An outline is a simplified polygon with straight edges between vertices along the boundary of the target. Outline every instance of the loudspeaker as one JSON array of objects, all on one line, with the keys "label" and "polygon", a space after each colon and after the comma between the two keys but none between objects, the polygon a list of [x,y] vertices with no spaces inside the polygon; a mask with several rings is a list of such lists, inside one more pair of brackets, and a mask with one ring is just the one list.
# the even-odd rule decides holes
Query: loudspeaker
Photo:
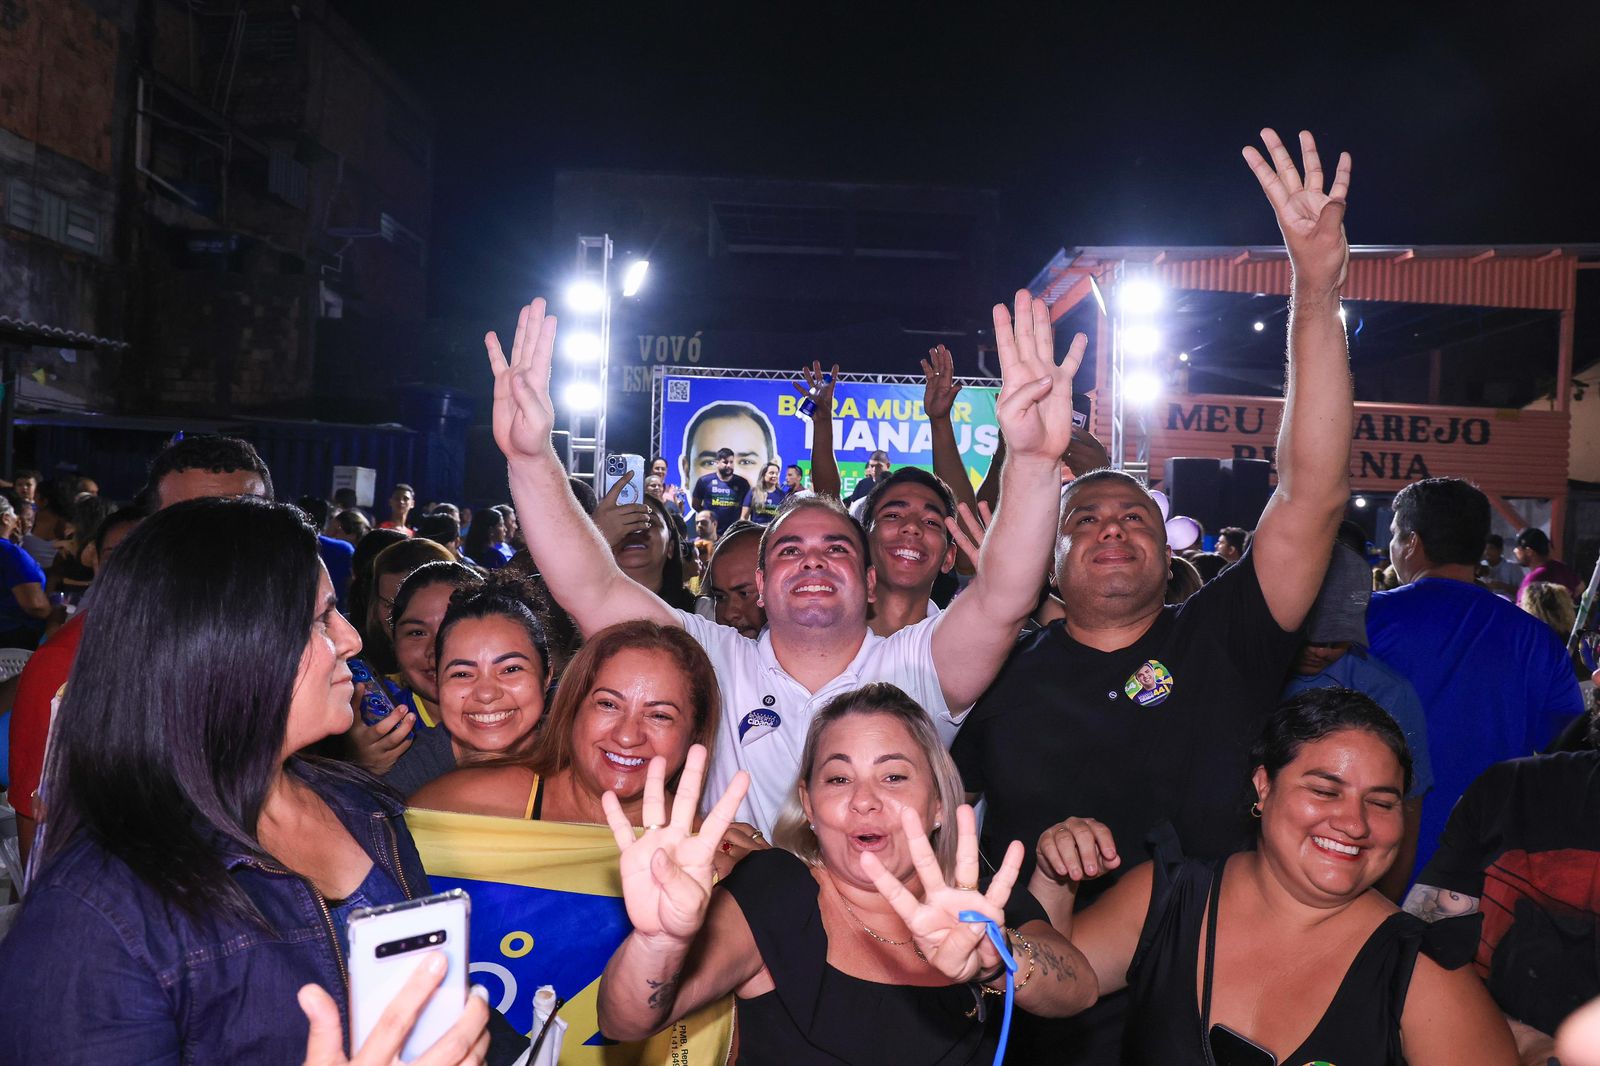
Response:
[{"label": "loudspeaker", "polygon": [[1220,461],[1224,484],[1222,515],[1225,525],[1235,526],[1254,531],[1273,490],[1270,481],[1272,465],[1268,460],[1238,458]]},{"label": "loudspeaker", "polygon": [[1222,520],[1225,489],[1221,461],[1215,458],[1175,457],[1165,461],[1165,490],[1170,501],[1172,514],[1189,516],[1200,522],[1211,535],[1228,523]]}]

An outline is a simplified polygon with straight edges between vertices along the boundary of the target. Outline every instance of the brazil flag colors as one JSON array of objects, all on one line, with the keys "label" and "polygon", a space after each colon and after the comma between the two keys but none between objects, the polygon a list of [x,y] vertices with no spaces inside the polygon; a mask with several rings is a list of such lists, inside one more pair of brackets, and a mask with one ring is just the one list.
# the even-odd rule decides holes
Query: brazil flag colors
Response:
[{"label": "brazil flag colors", "polygon": [[733,1027],[732,997],[707,1007],[644,1043],[619,1045],[600,1037],[597,1021],[598,983],[608,959],[630,930],[621,893],[616,844],[608,828],[411,809],[406,816],[434,892],[462,887],[471,897],[470,980],[487,988],[490,1002],[520,1031],[531,1032],[533,992],[548,983],[567,1001],[559,1014],[569,1025],[560,1055],[563,1066],[721,1066],[728,1060]]}]

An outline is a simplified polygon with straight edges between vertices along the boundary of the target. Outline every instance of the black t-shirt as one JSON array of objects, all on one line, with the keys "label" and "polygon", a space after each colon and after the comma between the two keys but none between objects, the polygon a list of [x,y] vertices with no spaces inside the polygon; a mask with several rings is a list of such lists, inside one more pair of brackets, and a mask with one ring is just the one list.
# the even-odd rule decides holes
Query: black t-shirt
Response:
[{"label": "black t-shirt", "polygon": [[[1473,961],[1499,1006],[1507,1014],[1550,1035],[1573,1009],[1600,994],[1600,752],[1585,751],[1517,759],[1490,766],[1467,790],[1452,811],[1437,850],[1417,882],[1480,898],[1481,923]],[[1441,926],[1468,920],[1445,919]]]},{"label": "black t-shirt", "polygon": [[[1262,595],[1250,551],[1182,605],[1166,606],[1145,634],[1127,648],[1105,653],[1075,642],[1061,621],[1023,636],[1000,675],[963,724],[952,751],[968,791],[984,793],[988,804],[979,844],[988,865],[995,868],[1013,838],[1029,849],[1020,884],[1031,875],[1036,843],[1044,829],[1070,816],[1094,817],[1110,828],[1122,862],[1117,872],[1085,884],[1077,905],[1085,907],[1124,872],[1145,860],[1144,843],[1152,828],[1167,822],[1176,828],[1184,853],[1200,859],[1218,858],[1246,847],[1253,840],[1248,752],[1267,713],[1276,706],[1301,637],[1278,627]],[[1019,1014],[1012,1038],[1020,1062],[1053,1061],[1082,1066],[1117,1066],[1127,997],[1118,993],[1072,1019],[1045,1019]]]},{"label": "black t-shirt", "polygon": [[[1011,840],[1022,840],[1030,852],[1022,880],[1031,872],[1033,850],[1043,829],[1070,816],[1093,817],[1110,827],[1125,869],[1139,863],[1141,842],[1157,824],[1172,822],[1186,854],[1203,860],[1229,854],[1252,841],[1248,752],[1267,713],[1276,706],[1300,637],[1277,626],[1262,595],[1250,552],[1181,605],[1166,606],[1143,636],[1124,649],[1104,653],[1076,642],[1060,621],[1023,638],[992,686],[966,719],[951,749],[969,792],[982,792],[989,803],[980,840],[986,861],[997,866]],[[1080,905],[1099,893],[1111,878],[1087,884]]]},{"label": "black t-shirt", "polygon": [[750,484],[737,473],[725,481],[716,471],[712,471],[699,479],[693,491],[691,503],[696,510],[709,510],[714,516],[719,536],[727,527],[740,518],[745,498],[750,491]]}]

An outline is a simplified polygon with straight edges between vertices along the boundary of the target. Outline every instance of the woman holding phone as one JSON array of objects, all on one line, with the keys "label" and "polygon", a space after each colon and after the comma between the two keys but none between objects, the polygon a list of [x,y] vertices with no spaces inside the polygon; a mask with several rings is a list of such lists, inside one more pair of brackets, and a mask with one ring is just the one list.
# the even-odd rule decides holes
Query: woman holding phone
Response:
[{"label": "woman holding phone", "polygon": [[[0,1001],[12,1008],[0,1034],[0,1062],[295,1062],[324,1053],[334,1014],[347,1019],[345,914],[358,907],[398,902],[429,891],[399,804],[360,770],[296,754],[350,726],[352,681],[346,661],[360,650],[359,636],[337,611],[335,594],[304,516],[290,506],[248,498],[191,500],[158,512],[122,543],[103,573],[57,722],[44,782],[49,802],[35,877],[12,930],[0,946]],[[483,1004],[472,1002],[431,1061],[483,1063],[490,1047]],[[499,1049],[520,1055],[513,1039]],[[289,1007],[299,994],[306,1014]],[[378,1062],[375,1050],[356,1062]]]}]

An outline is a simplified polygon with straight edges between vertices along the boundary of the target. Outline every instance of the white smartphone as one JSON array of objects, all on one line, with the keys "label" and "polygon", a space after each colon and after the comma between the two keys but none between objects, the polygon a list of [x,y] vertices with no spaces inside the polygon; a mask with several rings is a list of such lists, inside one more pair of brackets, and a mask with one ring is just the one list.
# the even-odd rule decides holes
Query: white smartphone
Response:
[{"label": "white smartphone", "polygon": [[352,911],[348,923],[351,1037],[352,1052],[358,1052],[395,996],[427,954],[441,951],[449,961],[446,975],[423,1009],[402,1048],[400,1059],[408,1063],[421,1056],[458,1020],[465,1007],[467,998],[469,898],[465,891],[456,889],[440,894],[376,908],[363,908]]},{"label": "white smartphone", "polygon": [[622,489],[616,501],[619,506],[641,503],[644,495],[644,458],[638,454],[617,453],[606,455],[602,492],[602,496],[609,493],[616,483],[629,473],[633,473],[633,479]]}]

